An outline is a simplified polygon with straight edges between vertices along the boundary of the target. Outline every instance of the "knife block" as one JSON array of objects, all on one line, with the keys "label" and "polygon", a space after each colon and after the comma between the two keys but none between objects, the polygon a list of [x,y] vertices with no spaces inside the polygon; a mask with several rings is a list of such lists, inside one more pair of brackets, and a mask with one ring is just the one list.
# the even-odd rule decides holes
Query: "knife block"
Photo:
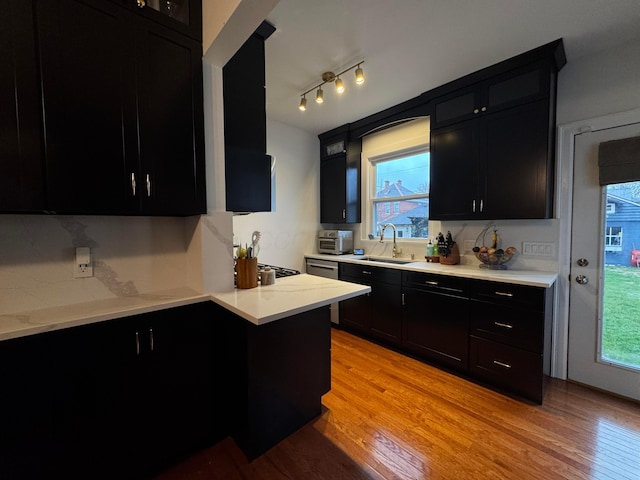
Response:
[{"label": "knife block", "polygon": [[236,282],[237,288],[243,289],[254,288],[258,286],[258,263],[257,256],[253,258],[238,258],[236,261],[236,273],[237,271]]},{"label": "knife block", "polygon": [[439,256],[439,263],[446,265],[456,265],[460,263],[460,257],[459,248],[457,244],[458,243],[454,243],[448,256],[446,258],[442,255]]}]

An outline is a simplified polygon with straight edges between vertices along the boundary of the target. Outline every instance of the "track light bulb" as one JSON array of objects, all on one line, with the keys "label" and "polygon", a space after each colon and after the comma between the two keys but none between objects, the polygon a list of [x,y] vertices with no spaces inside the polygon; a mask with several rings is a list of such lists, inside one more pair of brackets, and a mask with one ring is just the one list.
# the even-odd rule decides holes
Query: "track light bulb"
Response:
[{"label": "track light bulb", "polygon": [[343,82],[341,78],[339,77],[337,77],[335,81],[335,85],[337,93],[341,94],[342,93],[345,91],[345,87]]},{"label": "track light bulb", "polygon": [[324,99],[323,98],[323,91],[321,87],[319,87],[316,94],[316,102],[320,104],[323,103]]},{"label": "track light bulb", "polygon": [[304,95],[301,99],[299,106],[299,110],[302,111],[306,111],[307,100],[305,96]]},{"label": "track light bulb", "polygon": [[362,68],[361,69],[359,65],[355,72],[355,79],[357,84],[363,84],[365,80],[364,74]]}]

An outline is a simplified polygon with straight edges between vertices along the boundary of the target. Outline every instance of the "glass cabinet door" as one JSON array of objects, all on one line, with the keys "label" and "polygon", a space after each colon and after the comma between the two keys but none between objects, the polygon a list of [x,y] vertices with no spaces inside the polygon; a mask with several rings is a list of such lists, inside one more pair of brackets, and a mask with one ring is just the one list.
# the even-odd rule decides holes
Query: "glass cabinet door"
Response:
[{"label": "glass cabinet door", "polygon": [[185,24],[189,24],[189,0],[146,0],[146,6],[158,11]]}]

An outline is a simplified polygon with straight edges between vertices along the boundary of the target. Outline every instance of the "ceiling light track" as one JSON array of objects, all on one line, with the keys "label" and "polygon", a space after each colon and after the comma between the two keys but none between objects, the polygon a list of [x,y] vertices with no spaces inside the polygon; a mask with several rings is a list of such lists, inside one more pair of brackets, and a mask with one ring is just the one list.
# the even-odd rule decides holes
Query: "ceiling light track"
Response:
[{"label": "ceiling light track", "polygon": [[361,61],[346,69],[336,74],[336,73],[329,71],[322,74],[322,83],[319,84],[301,94],[301,100],[298,108],[302,111],[306,111],[307,102],[306,95],[316,89],[316,96],[315,101],[320,104],[324,102],[324,94],[322,88],[322,86],[328,83],[335,83],[337,93],[342,94],[345,90],[345,85],[341,77],[345,73],[355,69],[355,80],[356,84],[360,85],[364,83],[365,79],[361,66],[365,61]]}]

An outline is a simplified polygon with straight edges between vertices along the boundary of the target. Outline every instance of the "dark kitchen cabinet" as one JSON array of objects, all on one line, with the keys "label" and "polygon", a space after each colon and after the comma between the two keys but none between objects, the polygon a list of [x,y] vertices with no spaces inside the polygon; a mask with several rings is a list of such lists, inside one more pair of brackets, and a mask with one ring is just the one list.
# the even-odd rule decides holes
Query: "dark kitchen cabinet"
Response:
[{"label": "dark kitchen cabinet", "polygon": [[340,280],[371,286],[371,290],[369,294],[344,301],[340,305],[340,322],[347,327],[374,337],[388,344],[399,345],[401,341],[402,329],[402,313],[401,270],[345,263],[341,263],[339,272]]},{"label": "dark kitchen cabinet", "polygon": [[539,62],[529,65],[497,75],[488,80],[479,82],[469,87],[458,90],[434,100],[432,109],[431,126],[433,130],[462,121],[478,117],[523,104],[542,99],[548,98],[551,94],[550,69],[548,62]]},{"label": "dark kitchen cabinet", "polygon": [[491,282],[477,282],[473,281],[470,309],[471,317],[469,372],[476,378],[492,385],[520,395],[537,403],[542,403],[545,378],[550,374],[551,350],[551,328],[553,289]]},{"label": "dark kitchen cabinet", "polygon": [[67,478],[85,478],[88,470],[97,478],[120,478],[124,470],[132,478],[142,478],[167,465],[186,453],[202,447],[221,437],[213,415],[221,415],[218,409],[220,398],[213,395],[214,366],[222,364],[216,356],[212,317],[208,302],[105,322],[52,332],[52,357],[54,364],[54,428],[56,469]]},{"label": "dark kitchen cabinet", "polygon": [[33,8],[31,3],[18,0],[2,0],[0,4],[2,11],[0,18],[0,56],[2,60],[0,67],[0,212],[36,212],[45,210],[44,183],[42,149],[42,136],[39,112],[39,89],[33,23]]},{"label": "dark kitchen cabinet", "polygon": [[468,368],[469,318],[469,299],[465,281],[456,277],[452,277],[403,271],[403,335],[402,346],[419,357],[465,373]]},{"label": "dark kitchen cabinet", "polygon": [[351,139],[347,127],[340,128],[319,136],[320,140],[320,223],[343,224],[360,223],[361,219],[360,181],[361,161],[361,139]]},{"label": "dark kitchen cabinet", "polygon": [[331,380],[331,327],[329,306],[326,306],[261,325],[255,325],[228,312],[229,343],[226,367],[229,371],[228,385],[221,394],[230,396],[229,408],[224,412],[231,417],[231,435],[250,461],[259,456],[321,413],[321,396],[330,390]]},{"label": "dark kitchen cabinet", "polygon": [[552,149],[548,102],[543,100],[432,131],[431,138],[431,163],[430,218],[444,220],[483,219],[548,218],[552,215],[553,171],[550,161]]},{"label": "dark kitchen cabinet", "polygon": [[51,380],[51,356],[49,350],[49,339],[45,333],[27,337],[0,341],[0,377],[2,381],[2,391],[0,395],[0,406],[3,416],[0,432],[0,478],[7,479],[55,478],[51,467],[53,458],[52,448],[53,440],[52,416],[54,411],[51,391],[55,384]]},{"label": "dark kitchen cabinet", "polygon": [[138,14],[167,27],[202,42],[202,0],[111,0],[129,9],[134,11]]},{"label": "dark kitchen cabinet", "polygon": [[225,162],[226,210],[236,212],[272,211],[272,158],[266,154],[266,105],[265,82],[265,40],[276,30],[269,23],[263,22],[259,27],[227,63],[223,69]]},{"label": "dark kitchen cabinet", "polygon": [[430,184],[430,218],[435,220],[508,219],[551,218],[553,214],[556,83],[557,72],[566,62],[561,41],[556,41],[535,50],[467,76],[437,89],[442,94],[432,100]]},{"label": "dark kitchen cabinet", "polygon": [[206,212],[204,169],[204,138],[202,92],[202,47],[198,42],[130,12],[114,3],[91,0],[62,0],[58,2],[37,1],[36,22],[40,60],[46,145],[45,151],[49,210],[55,213],[88,214],[190,215]]}]

